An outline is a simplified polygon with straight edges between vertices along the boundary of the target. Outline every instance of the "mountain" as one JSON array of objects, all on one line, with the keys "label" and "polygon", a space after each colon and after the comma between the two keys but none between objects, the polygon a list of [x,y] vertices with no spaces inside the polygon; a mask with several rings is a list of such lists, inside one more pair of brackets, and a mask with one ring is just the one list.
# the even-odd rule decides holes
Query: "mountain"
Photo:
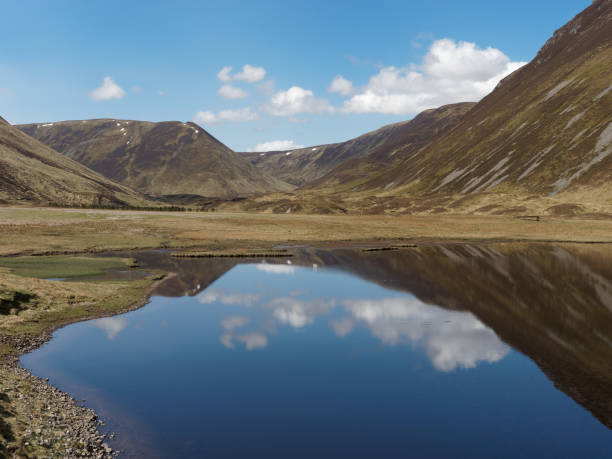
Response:
[{"label": "mountain", "polygon": [[286,151],[259,153],[242,153],[257,167],[264,172],[294,185],[310,187],[342,183],[365,177],[368,172],[382,169],[387,166],[394,160],[422,147],[441,134],[454,126],[468,110],[473,107],[475,103],[459,103],[425,111],[411,120],[388,125],[345,142]]},{"label": "mountain", "polygon": [[151,204],[145,197],[122,185],[115,183],[82,165],[62,155],[27,135],[0,118],[0,203],[14,203],[80,205],[146,205]]},{"label": "mountain", "polygon": [[464,116],[457,126],[426,146],[358,186],[363,189],[380,191],[384,189],[396,195],[447,197],[437,203],[443,209],[460,199],[468,203],[474,196],[498,194],[500,199],[488,210],[502,209],[509,196],[523,196],[523,209],[529,208],[528,201],[538,196],[566,203],[564,207],[578,211],[586,206],[593,209],[603,206],[612,207],[612,34],[612,0],[596,0],[567,24],[555,32],[532,61],[502,80],[495,89]]},{"label": "mountain", "polygon": [[170,121],[158,123],[115,119],[87,120],[32,124],[16,126],[22,131],[72,159],[81,163],[107,177],[142,192],[154,195],[172,195],[183,194],[230,198],[241,195],[273,191],[286,191],[293,187],[259,171],[247,160],[224,145],[196,124]]},{"label": "mountain", "polygon": [[249,157],[257,166],[301,187],[293,193],[251,199],[241,204],[241,208],[279,212],[315,212],[324,211],[335,212],[429,214],[441,212],[561,216],[588,215],[606,218],[612,216],[612,73],[612,0],[594,0],[590,6],[554,33],[532,61],[502,80],[490,94],[459,116],[452,117],[445,129],[431,130],[416,121],[429,113],[422,113],[411,122],[390,126],[365,136],[400,128],[428,133],[416,143],[411,139],[383,142],[374,154],[348,143],[301,150]]}]

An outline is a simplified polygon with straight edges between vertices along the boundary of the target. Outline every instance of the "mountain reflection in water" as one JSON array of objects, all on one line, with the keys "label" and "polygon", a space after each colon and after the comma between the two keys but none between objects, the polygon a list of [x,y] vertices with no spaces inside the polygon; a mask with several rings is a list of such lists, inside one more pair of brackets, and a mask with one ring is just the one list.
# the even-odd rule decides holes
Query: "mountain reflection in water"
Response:
[{"label": "mountain reflection in water", "polygon": [[[609,245],[497,244],[493,245],[451,244],[447,245],[428,245],[396,251],[374,252],[346,249],[327,250],[303,249],[292,260],[292,266],[258,263],[261,269],[291,272],[296,266],[327,267],[349,272],[393,290],[411,293],[419,303],[438,306],[430,310],[463,311],[471,313],[464,327],[477,329],[477,324],[486,324],[465,342],[457,341],[456,346],[466,346],[465,359],[456,361],[469,366],[480,360],[492,362],[504,357],[505,345],[500,343],[479,354],[471,354],[475,360],[471,363],[468,342],[492,342],[497,335],[506,343],[531,358],[559,388],[590,411],[605,425],[612,429],[612,249]],[[160,260],[170,260],[179,277],[160,287],[158,294],[168,295],[168,289],[174,289],[172,296],[195,295],[239,263],[235,260],[176,260],[160,252],[143,255],[153,267],[165,264]],[[390,345],[400,339],[415,341],[409,325],[387,324],[393,321],[390,316],[359,316],[359,304],[343,306],[351,316],[330,322],[338,336],[347,335],[358,320],[366,321],[374,335]],[[446,355],[431,332],[426,339],[425,348],[436,368],[445,368]],[[278,319],[306,321],[317,312],[311,307],[309,311],[290,311],[279,308]],[[394,312],[411,316],[409,312]]]},{"label": "mountain reflection in water", "polygon": [[[22,359],[24,365],[94,407],[120,435],[114,446],[141,456],[287,457],[296,456],[404,457],[409,453],[417,457],[515,457],[528,450],[527,457],[606,457],[612,447],[612,301],[612,253],[607,246],[484,244],[429,245],[386,252],[365,252],[355,249],[300,249],[291,260],[175,259],[162,250],[131,254],[145,270],[160,269],[174,273],[156,291],[148,307],[119,316],[75,324],[59,330],[47,345]],[[589,411],[600,423],[558,391],[555,386]]]}]

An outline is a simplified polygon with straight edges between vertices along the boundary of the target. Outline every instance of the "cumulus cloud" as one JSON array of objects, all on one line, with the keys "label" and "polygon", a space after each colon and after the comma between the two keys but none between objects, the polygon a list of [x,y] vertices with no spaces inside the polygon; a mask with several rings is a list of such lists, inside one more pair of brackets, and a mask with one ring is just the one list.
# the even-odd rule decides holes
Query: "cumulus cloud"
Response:
[{"label": "cumulus cloud", "polygon": [[273,141],[269,141],[257,144],[255,147],[247,149],[247,151],[254,152],[282,151],[289,150],[293,150],[297,149],[304,148],[304,145],[298,144],[291,140],[275,140]]},{"label": "cumulus cloud", "polygon": [[262,296],[260,294],[248,293],[226,293],[225,291],[218,289],[210,289],[212,290],[207,290],[199,294],[195,299],[202,304],[212,304],[218,302],[225,305],[234,305],[251,306],[255,303],[260,300]]},{"label": "cumulus cloud", "polygon": [[222,110],[216,113],[209,111],[200,111],[195,114],[193,118],[193,121],[200,124],[220,124],[226,122],[236,122],[251,121],[259,119],[259,114],[249,107],[238,109],[232,109]]},{"label": "cumulus cloud", "polygon": [[311,90],[307,90],[297,86],[294,86],[285,91],[279,91],[272,95],[268,104],[264,108],[267,113],[277,116],[290,116],[302,113],[333,113],[334,110],[330,103],[325,99],[316,98]]},{"label": "cumulus cloud", "polygon": [[416,113],[428,108],[461,101],[477,101],[493,90],[500,80],[522,66],[526,62],[513,62],[500,50],[489,47],[485,49],[478,48],[474,43],[442,39],[433,42],[420,65],[411,65],[404,67],[384,67],[371,77],[367,85],[357,91],[343,104],[342,111],[350,113],[362,113],[373,112],[391,114],[407,114]]},{"label": "cumulus cloud", "polygon": [[237,87],[227,84],[220,86],[218,94],[227,99],[240,99],[245,98],[248,96],[247,92]]},{"label": "cumulus cloud", "polygon": [[272,309],[274,317],[281,323],[288,324],[295,328],[301,328],[313,322],[317,315],[325,314],[335,305],[335,301],[320,299],[308,301],[300,300],[293,297],[280,297],[272,300],[265,306]]},{"label": "cumulus cloud", "polygon": [[265,78],[266,70],[262,67],[252,66],[247,64],[243,66],[242,71],[232,75],[231,73],[232,67],[228,66],[224,67],[218,72],[217,76],[220,81],[224,83],[228,83],[232,81],[244,81],[248,83],[253,83],[261,81]]},{"label": "cumulus cloud", "polygon": [[109,340],[113,340],[127,325],[128,323],[127,319],[118,317],[111,317],[109,318],[103,318],[92,321],[93,325],[104,330]]},{"label": "cumulus cloud", "polygon": [[100,101],[114,99],[122,99],[126,94],[124,90],[118,85],[114,81],[110,76],[104,78],[102,85],[94,90],[90,94],[91,98],[96,101]]},{"label": "cumulus cloud", "polygon": [[484,325],[471,313],[446,310],[442,308],[425,304],[414,298],[385,298],[387,299],[346,301],[343,304],[356,320],[365,321],[373,335],[379,338],[384,344],[394,345],[404,342],[422,345],[434,367],[440,371],[449,372],[459,367],[466,368],[473,368],[480,362],[485,361],[491,363],[501,360],[509,351],[509,347],[502,342],[492,330]]},{"label": "cumulus cloud", "polygon": [[256,332],[252,332],[244,335],[237,336],[236,339],[244,343],[247,350],[253,350],[258,348],[262,348],[266,347],[268,343],[267,338],[264,334],[258,333]]},{"label": "cumulus cloud", "polygon": [[355,93],[352,82],[346,79],[343,76],[339,75],[334,78],[334,79],[328,89],[329,92],[334,93],[338,93],[344,96],[349,96]]}]

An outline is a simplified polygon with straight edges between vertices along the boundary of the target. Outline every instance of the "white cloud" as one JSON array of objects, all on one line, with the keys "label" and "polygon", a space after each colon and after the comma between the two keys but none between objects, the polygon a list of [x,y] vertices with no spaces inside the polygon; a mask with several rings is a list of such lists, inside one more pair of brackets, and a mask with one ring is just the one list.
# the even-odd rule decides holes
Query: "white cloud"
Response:
[{"label": "white cloud", "polygon": [[311,90],[307,90],[297,86],[293,86],[286,91],[280,91],[274,94],[265,108],[265,111],[276,116],[290,116],[302,113],[333,113],[334,109],[326,99],[320,99],[316,98]]},{"label": "white cloud", "polygon": [[102,85],[91,92],[90,95],[93,100],[98,101],[114,99],[122,99],[126,94],[124,90],[118,85],[114,81],[110,76],[104,78]]},{"label": "white cloud", "polygon": [[226,83],[232,81],[232,78],[230,74],[233,67],[229,66],[225,66],[218,72],[217,77],[220,81]]},{"label": "white cloud", "polygon": [[248,96],[247,92],[237,87],[227,84],[220,86],[218,94],[227,99],[240,99],[245,98]]},{"label": "white cloud", "polygon": [[234,305],[251,306],[262,298],[260,294],[246,293],[226,293],[222,290],[216,289],[211,289],[201,292],[195,299],[202,304],[210,304],[218,302],[227,305]]},{"label": "white cloud", "polygon": [[351,333],[354,328],[356,323],[354,319],[348,317],[341,320],[330,320],[330,324],[334,331],[337,336],[341,338]]},{"label": "white cloud", "polygon": [[108,318],[103,318],[92,321],[93,325],[104,330],[109,340],[113,340],[127,325],[128,323],[127,319],[118,317],[110,317]]},{"label": "white cloud", "polygon": [[297,144],[292,140],[275,140],[261,143],[252,148],[248,148],[247,151],[252,152],[259,152],[278,151],[293,150],[297,149],[304,148],[305,145]]},{"label": "white cloud", "polygon": [[249,351],[254,349],[266,347],[268,343],[266,336],[260,333],[252,332],[247,334],[236,337],[237,340],[243,342]]},{"label": "white cloud", "polygon": [[346,79],[343,76],[339,75],[334,78],[334,79],[328,89],[329,92],[334,93],[338,93],[344,96],[349,96],[355,93],[352,82]]},{"label": "white cloud", "polygon": [[295,267],[290,265],[280,264],[276,264],[260,263],[256,265],[257,270],[268,273],[277,274],[293,274],[295,271]]},{"label": "white cloud", "polygon": [[222,327],[226,330],[232,330],[241,327],[245,325],[249,322],[249,318],[246,316],[229,316],[224,319],[221,322]]},{"label": "white cloud", "polygon": [[363,113],[372,112],[392,114],[407,114],[416,113],[429,108],[462,101],[477,101],[492,91],[501,79],[526,63],[513,62],[500,50],[493,48],[480,49],[474,43],[464,42],[456,42],[450,39],[442,39],[433,42],[420,66],[412,65],[398,68],[393,66],[381,68],[378,73],[372,76],[367,85],[355,93],[350,99],[345,102],[342,111],[350,113]]},{"label": "white cloud", "polygon": [[404,342],[422,345],[435,368],[441,371],[448,372],[460,367],[473,368],[481,361],[492,363],[499,361],[509,352],[509,347],[502,342],[492,330],[484,325],[472,314],[468,312],[451,311],[435,306],[427,305],[415,298],[386,298],[388,299],[347,301],[343,303],[355,319],[366,322],[373,335],[379,338],[385,344],[394,345]]},{"label": "white cloud", "polygon": [[222,110],[216,113],[209,111],[201,111],[196,113],[193,118],[193,121],[200,124],[219,124],[225,122],[234,122],[251,121],[259,119],[259,114],[249,107],[238,109],[232,109]]},{"label": "white cloud", "polygon": [[325,314],[335,305],[335,301],[320,299],[309,301],[300,300],[293,297],[281,297],[271,300],[265,307],[272,308],[274,317],[280,322],[288,324],[295,328],[301,328],[313,322],[317,315]]},{"label": "white cloud", "polygon": [[231,73],[232,67],[228,66],[224,67],[218,72],[217,76],[220,81],[226,83],[233,81],[244,81],[248,83],[253,83],[261,81],[265,78],[266,70],[262,67],[252,66],[247,64],[243,66],[242,71],[233,75]]}]

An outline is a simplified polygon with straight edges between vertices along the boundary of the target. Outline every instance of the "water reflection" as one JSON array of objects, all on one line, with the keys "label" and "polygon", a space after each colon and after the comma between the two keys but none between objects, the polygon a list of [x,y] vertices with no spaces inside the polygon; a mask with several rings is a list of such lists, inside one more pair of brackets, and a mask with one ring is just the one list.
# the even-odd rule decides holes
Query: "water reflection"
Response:
[{"label": "water reflection", "polygon": [[147,439],[163,457],[295,457],[301,452],[303,457],[519,457],[527,451],[529,457],[608,457],[612,442],[612,413],[612,251],[604,246],[456,245],[419,247],[383,253],[354,250],[300,250],[289,265],[284,261],[218,259],[178,260],[163,252],[132,254],[145,269],[161,268],[175,273],[159,288],[148,307],[114,318],[71,325],[58,331],[49,343],[23,360],[26,366],[99,409],[106,409],[114,431],[127,432],[125,412],[153,434]]},{"label": "water reflection", "polygon": [[110,317],[108,318],[104,318],[93,320],[92,323],[95,326],[104,330],[109,340],[113,340],[121,331],[125,329],[128,323],[127,319],[120,317]]},{"label": "water reflection", "polygon": [[485,361],[491,363],[501,360],[509,351],[509,347],[501,342],[493,330],[487,327],[471,313],[452,311],[425,304],[414,298],[386,298],[378,300],[368,300],[346,301],[342,303],[355,319],[367,323],[372,334],[388,345],[394,345],[404,342],[422,345],[434,367],[441,371],[452,371],[458,367],[474,368],[478,362]]},{"label": "water reflection", "polygon": [[[268,299],[259,294],[222,293],[219,289],[201,292],[197,299],[201,303],[250,307],[255,306],[263,312],[268,313],[280,324],[300,329],[313,324],[318,317],[329,315],[334,310],[345,317],[330,320],[330,324],[336,336],[343,337],[351,333],[359,323],[364,324],[373,336],[379,339],[384,345],[395,346],[399,344],[408,344],[422,348],[435,369],[446,372],[461,368],[473,368],[480,362],[494,363],[502,359],[511,350],[497,336],[495,332],[481,322],[470,312],[454,311],[423,303],[415,297],[399,297],[372,299],[359,299],[317,298],[308,300],[299,298],[301,291],[291,291],[292,295]],[[220,323],[224,333],[219,340],[229,349],[235,348],[235,339],[244,343],[249,350],[266,347],[268,343],[266,336],[260,331],[234,337],[230,332],[250,322],[249,316],[233,315],[221,319]],[[303,271],[298,270],[293,272],[299,276]]]},{"label": "water reflection", "polygon": [[289,261],[286,265],[280,264],[276,264],[260,263],[255,266],[259,271],[266,272],[272,274],[292,274],[295,272],[295,268]]},{"label": "water reflection", "polygon": [[[320,266],[349,272],[390,289],[411,293],[423,303],[449,310],[469,311],[479,321],[494,331],[502,340],[531,358],[554,381],[555,385],[583,405],[608,426],[612,427],[612,251],[609,246],[563,245],[526,245],[508,244],[486,245],[455,244],[442,246],[437,245],[380,253],[365,253],[358,250],[322,250],[302,249],[293,259],[293,270],[297,266],[309,267],[315,272]],[[143,254],[145,268],[159,266],[179,274],[161,288],[157,294],[174,296],[191,295],[204,289],[237,264],[234,259],[208,260],[169,260],[168,255],[158,254]],[[312,322],[315,312],[299,303],[279,301],[276,319],[301,328]],[[337,336],[346,336],[355,328],[356,318],[352,316],[343,318],[330,318],[330,324]],[[400,332],[385,330],[380,322],[371,331],[386,340]],[[495,346],[491,354],[477,355],[475,362],[495,360],[504,351]],[[286,267],[270,261],[264,269],[276,272],[289,272]],[[292,292],[285,296],[297,298],[303,296],[303,292]],[[470,365],[470,359],[455,360]],[[315,310],[330,305],[314,305]],[[478,339],[488,339],[488,335],[483,333]]]}]

